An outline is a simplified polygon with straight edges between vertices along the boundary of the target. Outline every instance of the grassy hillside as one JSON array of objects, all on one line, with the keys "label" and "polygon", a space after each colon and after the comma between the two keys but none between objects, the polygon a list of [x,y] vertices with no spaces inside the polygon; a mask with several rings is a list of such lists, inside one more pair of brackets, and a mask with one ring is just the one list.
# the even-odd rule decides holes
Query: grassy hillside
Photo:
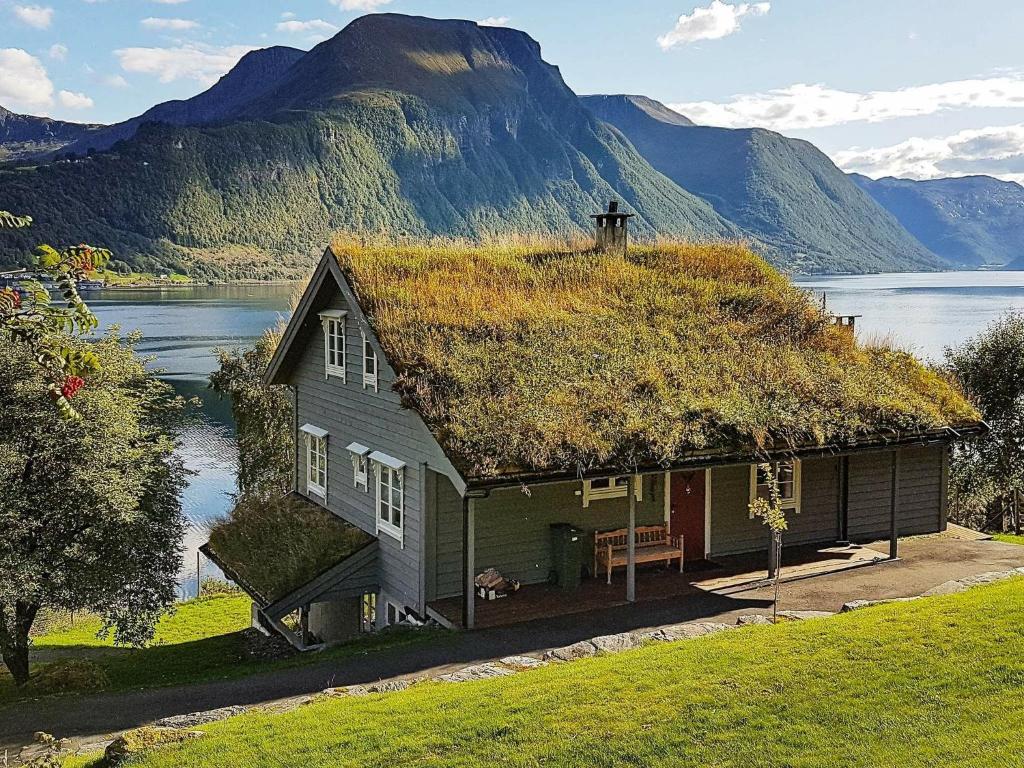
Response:
[{"label": "grassy hillside", "polygon": [[903,226],[935,253],[957,264],[969,267],[1018,264],[1009,268],[1024,269],[1024,187],[1014,182],[1008,182],[986,176],[925,180],[886,178],[875,180],[853,173],[853,180],[897,218]]},{"label": "grassy hillside", "polygon": [[150,753],[136,764],[148,768],[283,766],[543,766],[756,766],[863,766],[996,768],[1024,763],[1024,709],[1019,706],[1024,676],[1024,582],[1019,579],[951,596],[877,607],[823,620],[759,627],[564,664],[479,683],[418,685],[399,693],[318,702],[284,715],[245,715],[206,727],[206,738]]},{"label": "grassy hillside", "polygon": [[583,98],[583,103],[602,119],[616,126],[654,167],[680,185],[708,201],[720,215],[741,227],[746,233],[768,245],[774,261],[800,272],[862,272],[940,268],[943,262],[919,243],[813,145],[762,129],[730,129],[683,125],[665,120],[649,107],[641,108],[629,97],[592,96]]},{"label": "grassy hillside", "polygon": [[373,14],[361,19],[289,68],[278,87],[246,107],[247,120],[208,127],[147,126],[108,153],[43,167],[0,172],[0,195],[7,209],[32,215],[36,226],[0,240],[0,263],[15,261],[36,241],[103,243],[140,272],[163,266],[192,274],[222,274],[236,261],[258,263],[267,277],[300,276],[336,232],[463,235],[579,233],[590,227],[589,217],[615,196],[640,215],[634,220],[638,237],[670,233],[694,239],[739,237],[740,232],[705,203],[652,169],[631,145],[584,110],[555,69],[541,60],[539,46],[521,32],[481,28],[472,24]]}]

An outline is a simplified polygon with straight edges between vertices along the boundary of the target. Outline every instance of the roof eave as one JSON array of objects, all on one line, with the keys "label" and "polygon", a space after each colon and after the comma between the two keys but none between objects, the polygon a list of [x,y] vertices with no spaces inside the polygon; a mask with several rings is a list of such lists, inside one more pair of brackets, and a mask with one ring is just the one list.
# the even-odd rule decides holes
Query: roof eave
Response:
[{"label": "roof eave", "polygon": [[[990,428],[983,420],[967,424],[890,437],[880,433],[855,442],[842,444],[837,443],[769,450],[756,454],[745,451],[708,451],[694,452],[682,461],[638,466],[632,469],[633,474],[657,474],[669,471],[700,469],[716,466],[753,463],[784,458],[809,458],[890,449],[898,447],[954,442],[987,433]],[[543,470],[484,477],[468,477],[466,491],[485,490],[526,485],[565,482],[596,478],[629,471],[619,467],[603,466],[583,473],[573,470]]]}]

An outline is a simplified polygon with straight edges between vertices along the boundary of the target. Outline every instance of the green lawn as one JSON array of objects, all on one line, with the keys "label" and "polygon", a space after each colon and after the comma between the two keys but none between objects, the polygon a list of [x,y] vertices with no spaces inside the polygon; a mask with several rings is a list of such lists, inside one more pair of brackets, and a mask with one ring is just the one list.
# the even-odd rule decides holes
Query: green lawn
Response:
[{"label": "green lawn", "polygon": [[303,766],[681,766],[991,766],[1024,765],[1024,580],[1018,579],[947,596],[871,608],[827,619],[768,627],[756,626],[701,639],[662,645],[522,673],[510,678],[463,684],[421,684],[399,694],[321,701],[282,715],[246,715],[208,726],[205,739],[153,752],[136,764],[149,768]]},{"label": "green lawn", "polygon": [[1024,535],[1020,536],[1009,534],[998,533],[993,535],[993,539],[1000,542],[1024,545]]},{"label": "green lawn", "polygon": [[[244,656],[239,631],[250,625],[250,598],[239,594],[217,594],[179,604],[177,611],[160,620],[153,642],[145,648],[114,647],[112,641],[96,638],[101,623],[95,618],[80,619],[71,626],[63,626],[34,638],[31,653],[33,680],[25,689],[18,689],[4,668],[0,665],[0,706],[25,698],[56,692],[75,693],[73,684],[67,692],[52,684],[53,679],[64,685],[71,676],[93,680],[97,669],[102,678],[102,691],[153,687],[243,676],[275,668],[313,663],[386,646],[443,640],[447,633],[392,633],[371,636],[318,653],[297,655],[274,661],[253,660]],[[53,673],[57,666],[69,663],[73,665],[85,662],[93,672],[85,676],[79,671]],[[83,694],[99,689],[82,685]],[[45,674],[49,665],[52,674]]]}]

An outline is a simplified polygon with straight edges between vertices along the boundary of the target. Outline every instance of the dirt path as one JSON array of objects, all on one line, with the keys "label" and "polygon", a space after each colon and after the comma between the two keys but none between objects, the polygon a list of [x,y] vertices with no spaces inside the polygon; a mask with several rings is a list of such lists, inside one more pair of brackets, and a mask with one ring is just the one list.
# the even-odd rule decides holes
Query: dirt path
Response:
[{"label": "dirt path", "polygon": [[[531,655],[595,636],[697,620],[731,623],[741,614],[769,611],[769,589],[740,587],[725,594],[710,592],[685,598],[622,606],[603,611],[455,635],[443,642],[390,649],[236,679],[184,686],[86,696],[32,700],[0,708],[0,755],[6,749],[15,754],[38,730],[92,744],[117,732],[170,716],[230,706],[266,705],[318,692],[327,687],[437,674],[508,655]],[[986,572],[1024,566],[1024,546],[938,537],[909,540],[901,544],[902,561],[867,566],[785,583],[780,604],[781,609],[837,611],[848,600],[915,596],[946,581]]]}]

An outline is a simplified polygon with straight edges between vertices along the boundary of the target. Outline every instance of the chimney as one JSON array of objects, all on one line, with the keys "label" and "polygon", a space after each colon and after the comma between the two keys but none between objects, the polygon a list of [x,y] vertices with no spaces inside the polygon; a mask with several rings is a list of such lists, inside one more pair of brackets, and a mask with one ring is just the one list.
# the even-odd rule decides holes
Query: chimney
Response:
[{"label": "chimney", "polygon": [[615,252],[625,255],[628,243],[628,219],[634,216],[634,214],[620,213],[618,209],[619,205],[618,200],[611,200],[607,212],[590,216],[596,221],[596,250],[604,252]]}]

